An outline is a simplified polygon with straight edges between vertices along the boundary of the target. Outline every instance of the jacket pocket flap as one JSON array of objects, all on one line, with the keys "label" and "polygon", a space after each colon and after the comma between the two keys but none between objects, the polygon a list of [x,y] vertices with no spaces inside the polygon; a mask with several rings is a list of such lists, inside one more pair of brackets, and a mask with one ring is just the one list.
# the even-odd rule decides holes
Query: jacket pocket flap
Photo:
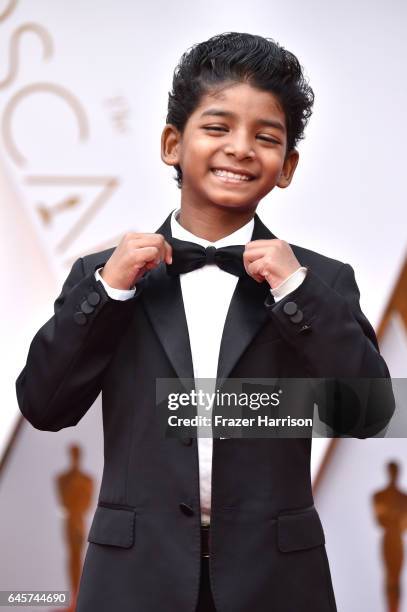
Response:
[{"label": "jacket pocket flap", "polygon": [[323,528],[317,510],[313,507],[302,511],[297,511],[292,513],[282,514],[278,515],[278,547],[281,552],[287,552],[312,548],[324,544],[325,540]]},{"label": "jacket pocket flap", "polygon": [[130,509],[120,509],[98,506],[96,510],[88,536],[87,541],[95,543],[122,547],[127,548],[131,547],[134,543],[135,511]]}]

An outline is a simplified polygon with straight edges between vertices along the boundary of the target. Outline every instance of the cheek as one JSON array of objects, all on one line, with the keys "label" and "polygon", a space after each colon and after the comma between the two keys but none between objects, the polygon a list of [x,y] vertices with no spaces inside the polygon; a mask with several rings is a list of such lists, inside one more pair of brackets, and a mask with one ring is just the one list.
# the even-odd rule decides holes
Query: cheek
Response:
[{"label": "cheek", "polygon": [[184,165],[186,170],[196,173],[199,170],[207,171],[211,165],[211,161],[216,150],[216,147],[205,139],[196,139],[191,146],[185,148],[181,157],[181,165]]},{"label": "cheek", "polygon": [[276,155],[270,155],[264,163],[265,172],[265,176],[269,179],[274,179],[280,175],[283,169],[284,161],[281,155],[280,156],[276,151]]},{"label": "cheek", "polygon": [[216,139],[200,138],[202,139],[197,138],[194,142],[193,148],[197,156],[199,156],[202,160],[207,162],[210,155],[219,148]]}]

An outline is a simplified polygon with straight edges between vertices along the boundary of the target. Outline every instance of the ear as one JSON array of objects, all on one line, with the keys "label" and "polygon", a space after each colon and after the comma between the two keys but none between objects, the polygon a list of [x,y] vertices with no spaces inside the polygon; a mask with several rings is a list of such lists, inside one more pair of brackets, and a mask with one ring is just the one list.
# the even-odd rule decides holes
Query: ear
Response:
[{"label": "ear", "polygon": [[168,165],[173,166],[179,164],[179,145],[181,138],[181,134],[175,126],[171,124],[166,124],[163,130],[161,137],[161,157],[162,161]]},{"label": "ear", "polygon": [[277,184],[280,188],[284,188],[288,187],[291,182],[293,176],[299,160],[299,154],[296,149],[292,149],[287,155]]}]

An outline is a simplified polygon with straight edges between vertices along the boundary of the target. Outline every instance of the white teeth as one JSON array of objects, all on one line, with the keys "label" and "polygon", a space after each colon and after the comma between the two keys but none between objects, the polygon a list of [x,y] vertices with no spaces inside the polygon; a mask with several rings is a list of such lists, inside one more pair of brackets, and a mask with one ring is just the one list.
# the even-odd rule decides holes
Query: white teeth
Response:
[{"label": "white teeth", "polygon": [[214,169],[213,172],[215,175],[222,176],[234,179],[247,181],[251,178],[247,176],[246,175],[236,174],[232,172],[224,170],[218,169]]}]

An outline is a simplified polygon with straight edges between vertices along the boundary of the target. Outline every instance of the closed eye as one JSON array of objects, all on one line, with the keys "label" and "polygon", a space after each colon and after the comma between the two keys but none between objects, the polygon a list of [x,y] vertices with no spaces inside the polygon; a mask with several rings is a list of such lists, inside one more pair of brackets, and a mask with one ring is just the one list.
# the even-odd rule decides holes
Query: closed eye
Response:
[{"label": "closed eye", "polygon": [[226,131],[226,129],[222,127],[216,126],[206,126],[208,127],[204,127],[204,129],[211,130],[211,129],[213,130]]},{"label": "closed eye", "polygon": [[[280,144],[280,142],[274,138],[262,136],[258,136],[259,139],[262,140],[276,144]],[[227,129],[219,126],[207,126],[202,129],[209,130],[222,131],[227,132]]]}]

